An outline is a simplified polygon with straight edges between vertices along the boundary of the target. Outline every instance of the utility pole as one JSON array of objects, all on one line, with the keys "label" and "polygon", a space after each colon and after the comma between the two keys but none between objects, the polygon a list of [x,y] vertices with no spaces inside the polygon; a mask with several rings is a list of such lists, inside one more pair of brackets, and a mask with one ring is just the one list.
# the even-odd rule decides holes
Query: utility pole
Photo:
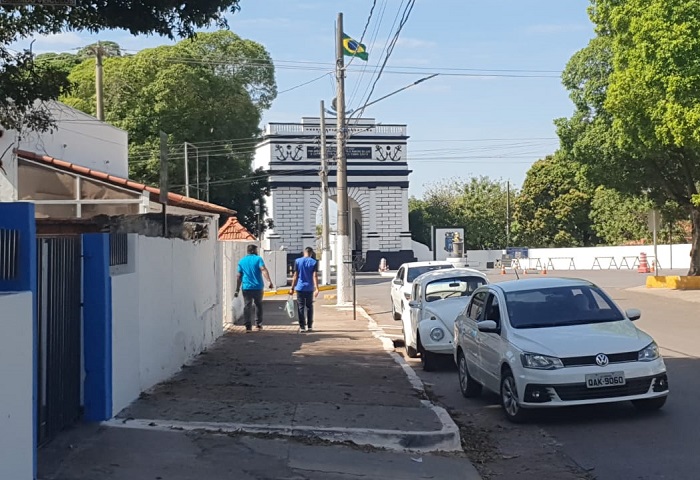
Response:
[{"label": "utility pole", "polygon": [[205,157],[206,159],[206,201],[209,202],[210,200],[210,181],[209,156],[207,153]]},{"label": "utility pole", "polygon": [[345,74],[343,40],[343,13],[338,13],[336,29],[336,73],[337,87],[336,100],[337,122],[337,149],[337,222],[336,249],[337,255],[336,262],[337,306],[348,304],[349,298],[350,276],[348,270],[351,262],[350,254],[349,241],[347,174],[347,167],[345,151],[346,114],[345,109]]},{"label": "utility pole", "polygon": [[506,248],[510,247],[510,183],[508,180],[507,185],[507,189],[506,216],[507,214],[506,221]]},{"label": "utility pole", "polygon": [[199,159],[198,148],[196,151],[196,185],[197,199],[201,199],[200,180],[199,163]]},{"label": "utility pole", "polygon": [[190,197],[189,190],[190,185],[189,181],[189,177],[188,154],[188,142],[184,142],[184,164],[185,186],[185,195],[186,197]]},{"label": "utility pole", "polygon": [[104,52],[99,41],[96,50],[95,48],[96,64],[96,107],[97,119],[104,122],[104,109],[103,76],[103,56]]},{"label": "utility pole", "polygon": [[330,244],[329,205],[328,172],[327,151],[326,144],[327,140],[326,135],[325,108],[323,99],[320,104],[320,145],[321,167],[320,175],[321,179],[322,207],[322,285],[330,285],[330,273],[331,264],[330,259],[331,253]]}]

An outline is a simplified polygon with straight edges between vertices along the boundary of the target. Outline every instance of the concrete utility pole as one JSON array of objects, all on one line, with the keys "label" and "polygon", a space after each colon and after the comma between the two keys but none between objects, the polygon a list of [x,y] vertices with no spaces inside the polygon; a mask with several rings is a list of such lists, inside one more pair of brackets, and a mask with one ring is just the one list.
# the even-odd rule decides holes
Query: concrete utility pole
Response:
[{"label": "concrete utility pole", "polygon": [[103,56],[104,52],[99,41],[96,50],[95,48],[96,64],[96,107],[97,119],[104,122],[104,108],[103,75]]},{"label": "concrete utility pole", "polygon": [[210,200],[210,171],[209,156],[207,153],[205,157],[206,159],[206,201],[209,202]]},{"label": "concrete utility pole", "polygon": [[507,216],[506,221],[506,247],[510,247],[510,217],[511,219],[510,210],[510,180],[507,183],[507,190],[506,213]]},{"label": "concrete utility pole", "polygon": [[350,265],[344,262],[352,260],[349,245],[349,221],[347,179],[347,167],[345,151],[346,114],[345,109],[345,74],[343,40],[343,14],[339,12],[336,27],[336,71],[337,89],[336,100],[337,122],[337,149],[337,214],[336,257],[337,305],[346,305],[350,298],[350,280],[349,269]]},{"label": "concrete utility pole", "polygon": [[327,139],[326,135],[325,112],[325,107],[323,99],[320,104],[320,145],[321,167],[320,175],[321,179],[322,209],[322,285],[330,285],[330,273],[331,264],[330,260],[331,252],[330,245],[329,204],[328,172],[327,151],[326,145]]},{"label": "concrete utility pole", "polygon": [[185,186],[185,195],[186,197],[190,197],[189,190],[190,185],[189,181],[188,150],[188,144],[186,141],[184,144],[184,164]]}]

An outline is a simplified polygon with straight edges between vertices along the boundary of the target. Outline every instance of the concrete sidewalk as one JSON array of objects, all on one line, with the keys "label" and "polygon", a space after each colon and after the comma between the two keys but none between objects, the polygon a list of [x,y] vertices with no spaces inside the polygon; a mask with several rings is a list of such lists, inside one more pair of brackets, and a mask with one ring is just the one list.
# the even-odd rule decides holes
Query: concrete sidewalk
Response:
[{"label": "concrete sidewalk", "polygon": [[[153,465],[163,479],[198,478],[358,478],[417,478],[476,479],[480,478],[461,450],[459,430],[445,410],[428,402],[417,376],[393,350],[391,342],[383,342],[373,321],[359,314],[354,321],[351,310],[340,310],[324,301],[317,301],[314,333],[298,333],[298,325],[287,317],[283,309],[285,299],[267,298],[264,303],[265,329],[246,334],[242,326],[230,326],[222,339],[174,377],[145,394],[117,417],[92,433],[61,467],[45,468],[45,479],[78,480],[92,478],[85,471],[105,473],[104,479],[159,478],[140,474],[136,464]],[[248,476],[220,475],[223,471],[234,472],[239,450],[259,454],[263,471],[266,454],[274,457],[268,466],[282,469],[275,473]],[[202,446],[208,442],[229,451],[195,477],[181,472],[192,471],[183,459],[207,457]],[[374,464],[396,465],[380,475]],[[158,451],[170,444],[182,455]],[[308,472],[295,476],[295,465]],[[109,468],[127,463],[129,468]],[[287,463],[276,461],[283,457]]]},{"label": "concrete sidewalk", "polygon": [[264,306],[265,330],[246,333],[241,325],[227,328],[228,333],[211,349],[169,381],[158,386],[120,414],[124,425],[169,427],[314,436],[331,440],[350,441],[382,448],[455,451],[460,448],[458,430],[444,410],[431,405],[409,381],[403,369],[372,334],[364,317],[353,320],[351,311],[341,311],[324,301],[317,301],[314,333],[299,333],[297,323],[286,316],[283,308],[286,299],[266,299]]}]

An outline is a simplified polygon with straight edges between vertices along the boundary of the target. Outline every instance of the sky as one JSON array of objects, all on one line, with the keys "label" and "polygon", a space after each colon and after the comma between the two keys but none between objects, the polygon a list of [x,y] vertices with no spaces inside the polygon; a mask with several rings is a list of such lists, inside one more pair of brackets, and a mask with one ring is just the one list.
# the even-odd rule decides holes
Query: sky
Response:
[{"label": "sky", "polygon": [[[367,108],[365,115],[385,124],[407,124],[409,138],[410,194],[420,197],[430,185],[447,180],[484,176],[521,185],[532,162],[554,152],[558,146],[553,119],[570,115],[574,108],[558,76],[570,57],[595,35],[587,14],[588,0],[418,0],[371,98],[378,98],[435,72],[441,75]],[[365,27],[373,0],[340,1],[336,0],[241,0],[241,11],[229,16],[230,30],[265,46],[276,65],[276,80],[280,93],[262,122],[298,122],[302,116],[318,116],[320,99],[330,103],[335,94],[331,75],[312,81],[332,70],[334,59],[334,35],[337,12],[344,12],[344,32],[359,40]],[[346,105],[352,110],[364,103],[377,66],[384,60],[383,50],[395,30],[395,20],[405,0],[378,0],[363,41],[368,46],[369,62],[353,59],[346,82]],[[99,40],[113,40],[130,52],[173,42],[158,36],[135,37],[123,31],[106,31],[96,35],[78,31],[37,38],[33,46],[35,53],[71,51]],[[29,47],[28,40],[11,46],[16,49]]]}]

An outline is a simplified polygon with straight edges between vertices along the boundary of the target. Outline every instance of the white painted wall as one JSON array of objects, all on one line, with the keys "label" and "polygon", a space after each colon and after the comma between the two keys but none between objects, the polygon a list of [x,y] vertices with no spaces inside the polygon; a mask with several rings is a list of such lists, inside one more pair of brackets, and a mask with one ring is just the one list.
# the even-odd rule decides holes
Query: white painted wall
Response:
[{"label": "white painted wall", "polygon": [[32,480],[34,468],[33,382],[34,376],[33,347],[34,341],[32,328],[33,322],[33,298],[31,292],[0,294],[0,365],[0,435],[0,479]]},{"label": "white painted wall", "polygon": [[[647,254],[650,264],[654,255],[653,245],[646,245],[642,246],[609,246],[597,247],[529,249],[529,260],[521,262],[521,266],[535,268],[537,258],[544,267],[551,260],[555,270],[568,270],[570,265],[569,257],[573,257],[576,270],[592,270],[597,256],[602,269],[607,269],[610,265],[610,259],[605,257],[612,257],[617,265],[621,264],[623,257],[638,257],[642,252]],[[661,269],[685,269],[690,267],[690,244],[673,245],[672,254],[670,245],[657,245],[658,259]],[[504,252],[500,250],[486,251],[477,251],[471,250],[466,253],[470,267],[486,268],[486,262],[498,260]],[[633,259],[628,259],[628,264],[632,266]],[[673,261],[671,265],[671,256]]]},{"label": "white painted wall", "polygon": [[[412,240],[411,243],[413,251],[417,261],[432,261],[433,259],[432,252],[429,247],[421,243]],[[389,266],[396,270],[400,266]]]},{"label": "white painted wall", "polygon": [[[172,376],[186,363],[213,343],[223,332],[223,251],[218,240],[210,239],[194,242],[172,239],[137,236],[135,243],[135,273],[112,276],[113,318],[113,412],[117,413],[137,397],[139,393]],[[216,219],[211,219],[210,232],[216,232]]]},{"label": "white painted wall", "polygon": [[223,273],[222,296],[224,324],[233,324],[243,316],[243,304],[242,297],[234,298],[237,278],[237,267],[238,263],[246,254],[247,245],[251,242],[243,241],[229,241],[225,242],[218,242],[222,251],[223,265]]},{"label": "white painted wall", "polygon": [[[18,148],[40,154],[44,154],[82,166],[126,178],[128,177],[128,136],[127,132],[58,102],[50,102],[50,109],[56,121],[57,126],[53,133],[25,132]],[[0,156],[9,147],[2,160],[7,176],[0,171],[0,201],[16,201],[17,169],[16,160],[12,154],[12,150],[17,147],[17,131],[4,131],[0,141]],[[1,125],[0,130],[4,130]]]}]

